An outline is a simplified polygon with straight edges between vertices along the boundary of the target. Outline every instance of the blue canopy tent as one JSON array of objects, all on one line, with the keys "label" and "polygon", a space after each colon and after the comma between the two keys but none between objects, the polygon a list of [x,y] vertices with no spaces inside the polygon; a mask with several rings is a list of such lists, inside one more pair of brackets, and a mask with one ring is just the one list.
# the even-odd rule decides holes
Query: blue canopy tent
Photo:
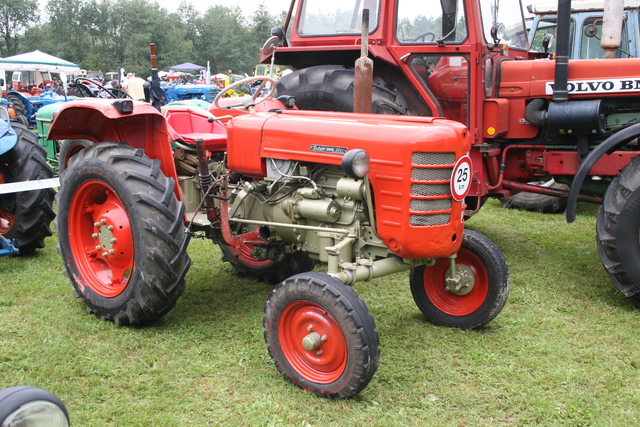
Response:
[{"label": "blue canopy tent", "polygon": [[198,70],[198,71],[202,70],[206,70],[206,67],[197,65],[192,63],[187,62],[182,64],[181,64],[168,68],[171,70],[179,71],[183,71]]}]

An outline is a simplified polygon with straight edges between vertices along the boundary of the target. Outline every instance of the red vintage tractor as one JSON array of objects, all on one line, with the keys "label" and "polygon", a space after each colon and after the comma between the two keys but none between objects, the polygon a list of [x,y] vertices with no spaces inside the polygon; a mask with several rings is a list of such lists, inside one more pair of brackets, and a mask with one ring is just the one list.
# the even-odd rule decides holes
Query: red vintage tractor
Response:
[{"label": "red vintage tractor", "polygon": [[[263,323],[266,343],[278,369],[289,381],[315,393],[331,397],[351,397],[364,388],[378,367],[379,339],[375,324],[366,306],[349,285],[409,269],[411,290],[419,309],[435,324],[474,329],[492,320],[503,308],[509,291],[509,270],[501,252],[485,235],[464,229],[465,200],[471,179],[470,136],[465,126],[443,118],[389,117],[367,114],[297,111],[289,97],[261,97],[265,82],[273,93],[275,82],[258,76],[264,83],[252,97],[223,99],[223,91],[209,111],[179,107],[160,113],[149,104],[123,99],[80,99],[64,104],[52,123],[48,138],[92,141],[70,159],[61,175],[56,224],[66,274],[91,313],[120,325],[143,325],[155,321],[172,309],[185,287],[185,277],[191,262],[186,249],[192,236],[205,237],[220,247],[223,259],[233,265],[234,273],[277,285],[267,301]],[[326,272],[311,271],[317,261],[326,264]]]},{"label": "red vintage tractor", "polygon": [[[341,1],[293,0],[283,26],[271,32],[279,41],[263,52],[263,60],[291,66],[295,71],[279,80],[277,94],[294,96],[298,107],[305,110],[352,111],[355,79],[353,63],[361,56],[361,41],[366,39],[373,65],[371,113],[418,116],[442,116],[466,125],[471,135],[473,175],[464,216],[473,216],[489,196],[505,200],[516,194],[528,194],[527,200],[520,200],[521,207],[540,210],[566,210],[568,222],[574,221],[577,200],[602,203],[597,220],[597,244],[601,259],[611,280],[636,306],[640,307],[640,163],[638,146],[640,107],[640,59],[569,60],[570,0],[559,1],[555,60],[548,59],[549,52],[528,52],[527,36],[520,2],[511,0],[441,0],[437,2],[417,2],[409,0],[365,0]],[[364,9],[369,11],[368,29],[363,37],[361,19]],[[551,38],[546,38],[544,49],[548,49]]]}]

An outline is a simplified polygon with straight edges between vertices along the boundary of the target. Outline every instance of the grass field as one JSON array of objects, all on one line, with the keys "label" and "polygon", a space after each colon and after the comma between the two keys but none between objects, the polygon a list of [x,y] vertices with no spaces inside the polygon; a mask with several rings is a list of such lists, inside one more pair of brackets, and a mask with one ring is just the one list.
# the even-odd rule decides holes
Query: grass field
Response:
[{"label": "grass field", "polygon": [[228,265],[220,262],[218,249],[205,240],[192,241],[189,250],[193,263],[187,278],[187,288],[174,310],[153,326],[142,328],[120,328],[85,313],[83,302],[73,297],[71,283],[61,274],[62,262],[55,249],[57,236],[47,239],[47,247],[31,257],[0,259],[0,386],[33,385],[50,389],[66,403],[74,426],[345,426],[368,425],[397,426],[465,426],[528,425],[609,426],[640,425],[640,313],[610,283],[600,263],[594,241],[597,206],[580,204],[576,223],[567,225],[563,216],[502,210],[497,201],[489,201],[483,211],[468,222],[468,227],[488,235],[503,251],[511,268],[511,295],[502,313],[487,326],[474,332],[436,327],[425,321],[411,298],[407,272],[355,285],[376,320],[381,339],[381,363],[373,380],[365,390],[349,401],[328,401],[288,384],[274,367],[264,344],[261,324],[264,304],[271,289],[266,285],[233,276]]}]

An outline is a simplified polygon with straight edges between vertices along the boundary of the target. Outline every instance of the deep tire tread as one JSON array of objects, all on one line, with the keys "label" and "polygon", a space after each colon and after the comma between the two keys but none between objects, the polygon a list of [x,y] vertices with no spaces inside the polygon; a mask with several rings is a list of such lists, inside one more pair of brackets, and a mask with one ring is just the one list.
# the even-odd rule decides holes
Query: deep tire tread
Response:
[{"label": "deep tire tread", "polygon": [[[112,321],[120,326],[127,325],[139,326],[156,321],[173,308],[185,287],[184,279],[191,262],[186,250],[186,245],[189,239],[182,226],[183,204],[167,194],[173,195],[174,181],[157,172],[157,179],[150,181],[148,177],[156,172],[157,161],[147,158],[141,150],[136,150],[124,144],[100,143],[83,150],[76,155],[77,159],[62,174],[62,187],[57,199],[59,210],[65,216],[59,216],[55,224],[60,233],[59,251],[65,260],[65,274],[71,278],[74,287],[91,312],[101,319]],[[113,188],[126,206],[136,243],[134,268],[129,283],[123,292],[115,298],[105,298],[92,291],[90,287],[77,282],[79,275],[71,254],[70,242],[67,236],[69,219],[67,215],[74,190],[85,181],[100,179]],[[142,180],[135,175],[147,177]]]},{"label": "deep tire tread", "polygon": [[[26,255],[39,248],[45,248],[44,238],[52,235],[50,224],[54,217],[53,204],[55,193],[54,188],[49,188],[15,193],[16,204],[14,225],[2,236],[8,239],[15,239],[21,255]],[[37,136],[27,128],[19,124],[13,123],[12,127],[16,132],[18,139],[16,144],[12,149],[0,156],[0,160],[5,161],[12,175],[12,182],[19,182],[53,178],[53,172],[46,160],[46,150],[38,144]]]}]

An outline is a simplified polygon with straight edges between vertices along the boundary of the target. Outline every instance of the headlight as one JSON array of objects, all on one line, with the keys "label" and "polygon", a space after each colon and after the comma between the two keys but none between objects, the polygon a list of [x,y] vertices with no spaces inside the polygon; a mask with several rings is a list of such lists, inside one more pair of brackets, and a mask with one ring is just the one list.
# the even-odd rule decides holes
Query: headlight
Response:
[{"label": "headlight", "polygon": [[0,427],[69,427],[70,424],[67,411],[63,403],[54,395],[46,390],[35,387],[20,386],[0,390]]},{"label": "headlight", "polygon": [[367,152],[361,149],[355,149],[347,152],[342,159],[342,168],[347,175],[355,179],[362,178],[369,172],[370,166],[370,158]]},{"label": "headlight", "polygon": [[498,43],[504,37],[506,30],[506,28],[504,24],[499,22],[497,22],[492,25],[490,32],[492,37],[494,41],[494,43]]}]

